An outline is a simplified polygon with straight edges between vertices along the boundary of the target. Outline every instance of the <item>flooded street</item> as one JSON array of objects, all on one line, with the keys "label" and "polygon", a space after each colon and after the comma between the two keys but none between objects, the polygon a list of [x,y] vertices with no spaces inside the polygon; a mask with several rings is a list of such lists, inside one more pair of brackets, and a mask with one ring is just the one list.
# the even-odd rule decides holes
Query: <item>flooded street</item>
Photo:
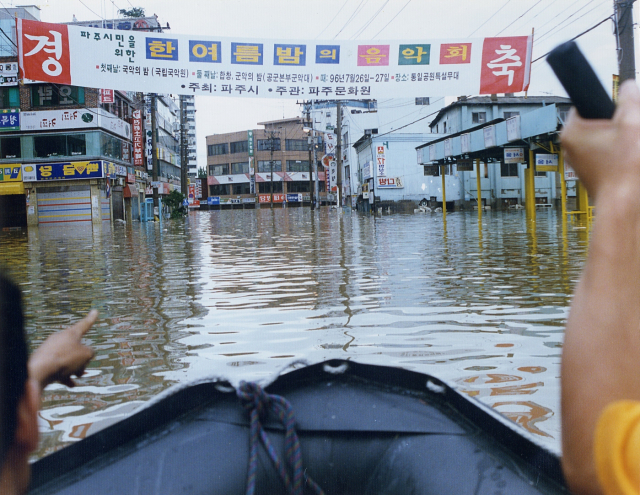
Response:
[{"label": "flooded street", "polygon": [[34,347],[52,332],[75,321],[92,308],[100,310],[99,321],[87,335],[97,354],[80,386],[70,389],[57,384],[46,389],[41,417],[41,446],[34,456],[41,457],[124,416],[172,385],[208,376],[223,376],[233,382],[268,379],[294,361],[316,362],[332,358],[351,359],[365,363],[398,366],[434,375],[488,404],[537,435],[546,446],[559,451],[559,369],[563,330],[571,295],[587,251],[588,229],[565,221],[553,210],[538,211],[536,224],[528,223],[522,211],[484,212],[480,226],[476,212],[448,213],[444,224],[441,214],[365,216],[347,210],[267,209],[193,212],[184,220],[128,225],[116,223],[107,234],[86,229],[37,229],[0,233],[1,261],[23,288],[29,340]]}]

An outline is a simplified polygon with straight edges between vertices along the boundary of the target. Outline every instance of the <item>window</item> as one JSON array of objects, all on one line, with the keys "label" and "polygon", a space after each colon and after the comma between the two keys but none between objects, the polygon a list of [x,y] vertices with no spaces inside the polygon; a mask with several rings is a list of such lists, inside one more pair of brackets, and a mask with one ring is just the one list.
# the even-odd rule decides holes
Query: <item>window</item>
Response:
[{"label": "window", "polygon": [[227,164],[224,164],[220,165],[209,165],[209,175],[214,175],[212,176],[221,175],[228,175],[229,173],[229,165]]},{"label": "window", "polygon": [[542,172],[536,171],[535,173],[535,177],[547,177],[547,172]]},{"label": "window", "polygon": [[249,172],[249,163],[247,162],[240,162],[236,163],[232,163],[231,166],[231,174],[248,174]]},{"label": "window", "polygon": [[287,182],[287,189],[289,193],[305,193],[309,192],[309,181],[296,181],[292,182]]},{"label": "window", "polygon": [[[120,139],[116,138],[105,133],[100,133],[100,155],[106,157],[117,159],[121,159],[122,153],[122,143]],[[75,145],[74,155],[81,154],[77,151],[79,151]]]},{"label": "window", "polygon": [[257,183],[258,187],[258,192],[263,194],[267,194],[271,192],[271,188],[273,185],[273,192],[274,194],[283,192],[283,182],[273,182],[267,181],[265,182]]},{"label": "window", "polygon": [[219,155],[228,154],[227,145],[227,143],[222,143],[220,144],[214,144],[208,145],[208,156],[212,156]]},{"label": "window", "polygon": [[430,103],[429,97],[419,97],[415,98],[415,105],[429,105]]},{"label": "window", "polygon": [[501,177],[518,177],[518,164],[512,163],[501,163]]},{"label": "window", "polygon": [[251,193],[250,190],[250,184],[248,183],[242,183],[240,184],[234,184],[232,187],[232,194],[241,195],[239,194],[247,195]]},{"label": "window", "polygon": [[472,123],[474,124],[478,124],[485,123],[486,121],[486,112],[472,112]]},{"label": "window", "polygon": [[280,143],[280,138],[274,138],[272,139],[259,139],[257,142],[257,147],[258,151],[271,151],[271,143],[273,143],[273,150],[278,152],[281,148]]},{"label": "window", "polygon": [[287,160],[286,165],[287,166],[286,171],[289,172],[309,172],[309,160]]},{"label": "window", "polygon": [[209,196],[220,196],[229,195],[230,193],[230,186],[227,184],[219,184],[217,185],[210,185],[209,188]]},{"label": "window", "polygon": [[85,99],[84,88],[80,87],[61,85],[40,84],[31,86],[31,103],[33,107],[54,106],[59,106],[84,105]]},{"label": "window", "polygon": [[[266,160],[264,161],[258,161],[258,172],[265,173],[271,173],[271,161]],[[273,160],[273,172],[282,172],[282,164],[280,160]]]},{"label": "window", "polygon": [[247,139],[242,141],[234,142],[230,143],[230,153],[237,153],[248,152],[248,143]]},{"label": "window", "polygon": [[[34,136],[34,154],[36,158],[44,158],[62,156],[69,156],[86,155],[86,142],[84,134],[56,135],[49,135]],[[103,153],[103,156],[120,159],[121,155],[121,148],[118,146],[113,155]],[[113,139],[120,145],[120,140],[114,137]],[[105,134],[104,137],[111,137]]]},{"label": "window", "polygon": [[505,112],[503,113],[504,119],[507,119],[520,115],[520,112],[515,111],[513,112]]},{"label": "window", "polygon": [[286,147],[286,151],[308,151],[309,145],[306,139],[286,139],[285,145]]},{"label": "window", "polygon": [[13,87],[0,87],[0,100],[1,108],[5,109],[8,108],[16,108],[20,107],[19,90],[18,85]]},{"label": "window", "polygon": [[20,137],[5,137],[0,140],[0,158],[5,159],[21,158],[21,148]]}]

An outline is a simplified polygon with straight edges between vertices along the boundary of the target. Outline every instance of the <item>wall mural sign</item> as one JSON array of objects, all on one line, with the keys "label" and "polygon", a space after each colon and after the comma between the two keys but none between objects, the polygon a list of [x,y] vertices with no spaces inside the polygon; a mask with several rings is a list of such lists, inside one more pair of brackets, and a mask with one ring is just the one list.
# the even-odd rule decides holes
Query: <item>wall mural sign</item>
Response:
[{"label": "wall mural sign", "polygon": [[472,39],[430,39],[383,41],[336,41],[229,38],[104,29],[98,27],[57,24],[18,19],[19,64],[25,80],[95,88],[98,82],[104,87],[143,92],[247,97],[347,99],[407,96],[440,96],[501,93],[525,91],[529,86],[532,44],[532,36],[501,37]]}]

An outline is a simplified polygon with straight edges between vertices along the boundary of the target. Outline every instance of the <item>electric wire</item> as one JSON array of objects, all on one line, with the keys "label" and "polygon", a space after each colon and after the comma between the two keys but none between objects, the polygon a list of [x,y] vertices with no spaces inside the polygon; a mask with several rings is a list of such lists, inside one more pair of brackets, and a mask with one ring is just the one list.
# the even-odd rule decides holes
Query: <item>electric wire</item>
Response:
[{"label": "electric wire", "polygon": [[406,3],[396,14],[389,22],[372,37],[372,39],[375,39],[394,19],[408,6],[411,1],[412,0],[408,0]]},{"label": "electric wire", "polygon": [[586,7],[596,0],[591,0],[588,2],[569,16],[552,28],[544,33],[540,34],[538,38],[538,43],[542,41],[557,29],[561,26],[562,30],[572,23],[579,19],[583,17],[594,10],[600,7],[602,4],[598,5],[572,21],[568,24],[564,26],[562,26],[564,23],[570,19],[577,14]]},{"label": "electric wire", "polygon": [[324,33],[329,26],[338,16],[343,9],[347,4],[348,2],[345,0],[342,5],[341,7],[334,16],[325,27],[316,37],[315,39],[318,39],[322,33]]},{"label": "electric wire", "polygon": [[391,0],[386,0],[382,5],[369,20],[366,21],[363,25],[351,38],[351,39],[355,39],[356,38],[364,32],[371,24],[389,2]]},{"label": "electric wire", "polygon": [[513,21],[510,22],[507,26],[497,33],[496,32],[495,37],[499,36],[499,35],[514,23],[520,19],[534,8],[539,4],[543,1],[542,0],[538,0],[533,6],[528,9],[522,14]]},{"label": "electric wire", "polygon": [[365,1],[367,2],[370,0],[361,0],[360,2],[354,11],[351,15],[347,20],[343,26],[337,33],[337,34],[333,36],[333,39],[336,39],[339,34],[340,36],[340,34],[351,21],[359,12],[362,6]]},{"label": "electric wire", "polygon": [[78,0],[82,5],[94,14],[99,18],[103,20],[105,20],[104,17],[98,14],[89,7],[82,1],[84,0]]},{"label": "electric wire", "polygon": [[469,35],[468,36],[469,38],[494,17],[508,4],[509,4],[511,0],[507,0],[499,9],[479,26]]}]

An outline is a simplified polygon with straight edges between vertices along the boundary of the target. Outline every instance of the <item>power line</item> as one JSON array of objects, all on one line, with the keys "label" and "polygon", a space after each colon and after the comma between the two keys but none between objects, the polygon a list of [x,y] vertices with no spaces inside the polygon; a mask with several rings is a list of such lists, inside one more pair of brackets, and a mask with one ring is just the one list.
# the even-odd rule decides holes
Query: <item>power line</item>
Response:
[{"label": "power line", "polygon": [[371,23],[380,13],[389,2],[391,0],[386,0],[383,4],[378,10],[369,20],[365,22],[361,28],[353,35],[351,39],[354,39],[361,34],[369,27]]},{"label": "power line", "polygon": [[538,5],[538,4],[542,2],[542,0],[538,0],[535,4],[518,17],[513,21],[507,24],[507,26],[497,33],[495,36],[496,37],[499,35],[514,23],[517,21]]},{"label": "power line", "polygon": [[[360,3],[348,19],[343,26],[333,38],[334,39],[339,35],[359,11],[362,5],[365,0],[361,0]],[[367,2],[370,0],[366,0]]]},{"label": "power line", "polygon": [[474,34],[483,26],[499,13],[511,0],[507,0],[505,4],[501,7],[483,23],[471,33],[468,37],[470,37]]},{"label": "power line", "polygon": [[412,0],[408,0],[407,2],[398,12],[384,27],[373,36],[373,38],[376,38],[392,21],[408,6],[411,1]]},{"label": "power line", "polygon": [[[596,0],[591,0],[585,4],[564,19],[553,27],[544,33],[540,34],[538,38],[538,42],[540,42],[547,36],[564,24],[567,21],[577,14],[585,8],[594,2]],[[576,19],[576,20],[582,17],[592,11],[601,6],[603,4],[600,4],[595,7]]]},{"label": "power line", "polygon": [[89,7],[82,1],[84,0],[78,0],[81,4],[99,18],[104,20],[104,18],[103,16],[98,14]]},{"label": "power line", "polygon": [[347,4],[347,0],[346,2],[345,0],[341,7],[335,15],[329,22],[325,27],[316,37],[317,40],[323,32],[324,33],[329,26],[337,17],[343,9]]}]

